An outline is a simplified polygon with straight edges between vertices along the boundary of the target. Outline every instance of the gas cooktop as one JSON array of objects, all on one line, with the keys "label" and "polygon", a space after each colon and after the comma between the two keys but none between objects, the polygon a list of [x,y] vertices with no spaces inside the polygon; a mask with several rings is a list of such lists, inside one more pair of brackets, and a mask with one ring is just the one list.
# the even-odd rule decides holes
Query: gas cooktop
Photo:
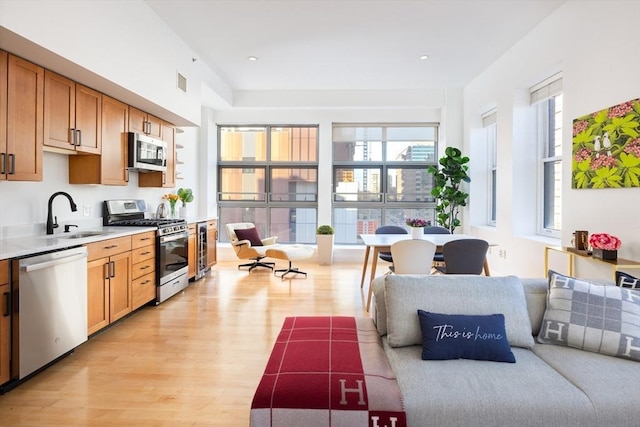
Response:
[{"label": "gas cooktop", "polygon": [[112,200],[104,201],[103,225],[110,226],[142,226],[157,227],[160,234],[172,233],[186,230],[187,226],[186,220],[175,218],[145,218],[146,201],[142,200],[133,200],[127,199],[125,200]]}]

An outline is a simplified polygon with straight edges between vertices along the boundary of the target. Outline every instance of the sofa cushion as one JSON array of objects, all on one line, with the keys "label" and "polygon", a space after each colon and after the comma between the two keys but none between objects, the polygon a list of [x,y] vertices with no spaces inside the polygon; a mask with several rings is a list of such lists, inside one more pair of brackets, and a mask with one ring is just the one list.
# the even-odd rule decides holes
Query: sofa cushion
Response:
[{"label": "sofa cushion", "polygon": [[462,359],[482,360],[515,363],[515,359],[506,337],[504,321],[504,315],[500,314],[470,316],[466,315],[452,315],[426,312],[418,309],[419,320],[422,334],[422,360],[439,360]]},{"label": "sofa cushion", "polygon": [[238,240],[248,240],[251,244],[251,246],[263,246],[262,240],[261,240],[256,228],[238,229],[234,230]]},{"label": "sofa cushion", "polygon": [[525,297],[527,304],[527,308],[531,324],[533,336],[538,335],[543,316],[545,312],[548,288],[548,280],[545,278],[520,278],[525,293]]},{"label": "sofa cushion", "polygon": [[387,331],[389,344],[394,347],[422,344],[422,339],[418,317],[416,313],[418,309],[426,311],[447,314],[484,315],[500,313],[505,316],[505,328],[510,346],[529,347],[534,345],[524,292],[519,280],[516,276],[492,277],[469,275],[436,275],[432,276],[416,275],[386,275],[385,280],[385,294],[387,313]]},{"label": "sofa cushion", "polygon": [[616,279],[616,285],[621,287],[635,289],[640,291],[640,279],[624,272],[616,271],[615,275]]},{"label": "sofa cushion", "polygon": [[615,286],[595,284],[549,271],[549,291],[546,311],[537,342],[571,347],[633,360],[640,360],[640,294],[631,290]]},{"label": "sofa cushion", "polygon": [[640,405],[638,405],[638,394],[631,392],[632,388],[637,390],[640,383],[640,372],[637,362],[567,347],[540,344],[533,347],[533,352],[544,361],[586,394],[596,409],[596,417],[597,425],[604,426],[637,426],[640,419]]},{"label": "sofa cushion", "polygon": [[516,426],[520,427],[557,426],[591,427],[596,425],[593,407],[587,396],[538,357],[530,349],[512,348],[518,363],[499,363],[461,359],[457,360],[427,361],[421,360],[421,347],[416,345],[392,349],[388,344],[387,337],[383,337],[386,353],[403,395],[408,426],[470,426],[479,427]]}]

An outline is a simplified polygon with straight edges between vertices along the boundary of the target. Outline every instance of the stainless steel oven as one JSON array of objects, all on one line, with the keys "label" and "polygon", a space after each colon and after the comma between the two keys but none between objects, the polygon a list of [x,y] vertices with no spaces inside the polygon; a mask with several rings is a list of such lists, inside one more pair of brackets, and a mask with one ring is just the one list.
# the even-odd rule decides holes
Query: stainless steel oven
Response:
[{"label": "stainless steel oven", "polygon": [[165,219],[145,218],[146,204],[144,200],[110,200],[104,202],[104,208],[103,225],[124,226],[147,226],[156,228],[156,304],[163,302],[188,286],[188,233],[187,224],[184,219]]},{"label": "stainless steel oven", "polygon": [[[156,268],[159,279],[156,302],[160,303],[184,289],[188,286],[188,232],[185,228],[183,231],[171,232],[163,235],[159,235],[157,239],[157,249]],[[159,234],[163,230],[159,230]]]}]

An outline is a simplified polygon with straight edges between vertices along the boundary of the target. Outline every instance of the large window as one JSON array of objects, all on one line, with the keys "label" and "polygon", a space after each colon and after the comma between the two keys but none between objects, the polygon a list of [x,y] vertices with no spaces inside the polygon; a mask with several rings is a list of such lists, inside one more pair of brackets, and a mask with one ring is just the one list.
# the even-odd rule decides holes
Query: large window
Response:
[{"label": "large window", "polygon": [[427,172],[427,166],[436,164],[437,142],[437,124],[431,124],[384,124],[378,125],[334,124],[332,137],[333,145],[333,224],[336,231],[335,243],[346,244],[359,243],[358,234],[373,233],[380,225],[404,225],[404,217],[420,217],[434,222],[435,201],[430,194],[433,184],[432,176]]},{"label": "large window", "polygon": [[[278,243],[315,243],[315,231],[317,223],[318,153],[318,126],[218,126],[219,151],[218,166],[218,195],[219,219],[221,224],[236,222],[254,222],[261,236],[278,236]],[[228,241],[225,233],[220,236],[221,241]]]},{"label": "large window", "polygon": [[487,208],[488,218],[488,225],[496,226],[497,208],[497,113],[494,109],[482,115],[482,121],[485,131],[488,160],[488,178],[487,176],[488,189],[487,194],[489,195]]},{"label": "large window", "polygon": [[560,237],[562,218],[562,113],[563,109],[562,84],[561,76],[557,75],[531,89],[531,99],[537,114],[538,141],[540,157],[539,167],[538,228],[539,234],[555,237]]}]

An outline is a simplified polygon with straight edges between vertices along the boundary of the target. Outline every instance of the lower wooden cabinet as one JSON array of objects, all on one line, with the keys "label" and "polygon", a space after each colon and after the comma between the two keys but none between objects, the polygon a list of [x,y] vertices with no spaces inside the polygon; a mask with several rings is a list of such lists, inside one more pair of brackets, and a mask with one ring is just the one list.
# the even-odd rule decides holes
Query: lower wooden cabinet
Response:
[{"label": "lower wooden cabinet", "polygon": [[87,244],[88,253],[88,335],[92,334],[129,313],[132,311],[131,287],[131,237],[129,236]]},{"label": "lower wooden cabinet", "polygon": [[155,231],[138,234],[132,236],[132,283],[131,287],[132,301],[132,311],[140,307],[155,299],[156,295],[156,282],[155,263],[156,259],[155,236]]},{"label": "lower wooden cabinet", "polygon": [[215,265],[217,261],[217,240],[218,234],[217,223],[217,219],[214,219],[207,221],[207,263],[208,267]]},{"label": "lower wooden cabinet", "polygon": [[0,385],[10,380],[10,327],[11,311],[10,296],[9,271],[8,260],[0,260],[0,347]]},{"label": "lower wooden cabinet", "polygon": [[197,268],[197,260],[196,256],[197,252],[197,235],[196,237],[197,230],[196,223],[188,224],[188,262],[188,279],[191,279],[195,277]]}]

